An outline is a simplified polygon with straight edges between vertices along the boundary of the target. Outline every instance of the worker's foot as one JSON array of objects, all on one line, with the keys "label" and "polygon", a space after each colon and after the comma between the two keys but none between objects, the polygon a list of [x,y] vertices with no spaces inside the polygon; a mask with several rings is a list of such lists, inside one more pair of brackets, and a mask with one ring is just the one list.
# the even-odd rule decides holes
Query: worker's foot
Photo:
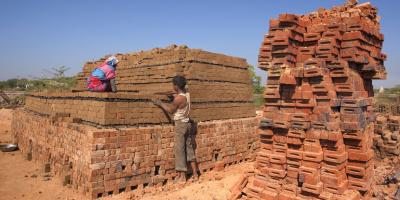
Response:
[{"label": "worker's foot", "polygon": [[181,174],[180,172],[177,178],[178,183],[185,183],[186,181],[186,176],[185,172],[181,172]]},{"label": "worker's foot", "polygon": [[190,179],[187,180],[187,182],[192,183],[199,181],[199,178],[197,174],[193,174],[190,178]]},{"label": "worker's foot", "polygon": [[195,172],[194,174],[193,172],[192,178],[194,182],[198,181],[199,180],[199,176],[197,172]]}]

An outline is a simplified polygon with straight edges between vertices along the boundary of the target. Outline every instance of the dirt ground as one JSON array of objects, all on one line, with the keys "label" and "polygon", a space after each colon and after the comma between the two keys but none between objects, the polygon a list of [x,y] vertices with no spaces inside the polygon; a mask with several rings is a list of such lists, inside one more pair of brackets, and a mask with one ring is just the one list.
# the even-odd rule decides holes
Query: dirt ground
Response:
[{"label": "dirt ground", "polygon": [[[87,199],[70,188],[62,186],[62,182],[59,178],[48,173],[45,173],[38,163],[26,160],[20,151],[14,152],[0,152],[0,200],[20,199],[29,200],[34,200],[38,199],[45,200],[53,200],[57,199],[64,200],[78,200]],[[140,199],[149,200],[223,200],[228,198],[230,194],[229,189],[236,183],[240,176],[247,169],[252,168],[253,163],[243,163],[238,165],[229,167],[221,172],[209,172],[201,176],[200,181],[186,184],[168,191],[159,191],[154,194],[148,193],[143,196],[141,195]],[[12,110],[6,109],[0,109],[0,144],[4,144],[12,142],[10,130],[11,124]],[[104,199],[111,200],[137,199],[134,194],[122,193]]]}]

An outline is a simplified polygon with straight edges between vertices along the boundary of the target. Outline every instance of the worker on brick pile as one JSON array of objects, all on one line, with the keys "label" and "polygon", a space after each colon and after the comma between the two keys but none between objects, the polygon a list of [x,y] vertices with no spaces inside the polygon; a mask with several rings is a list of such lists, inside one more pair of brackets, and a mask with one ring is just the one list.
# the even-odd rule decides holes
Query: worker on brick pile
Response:
[{"label": "worker on brick pile", "polygon": [[175,123],[175,143],[174,147],[175,159],[175,168],[178,173],[178,180],[182,182],[186,181],[187,162],[190,162],[193,174],[193,179],[196,180],[198,179],[197,169],[192,141],[192,122],[189,116],[190,108],[190,96],[186,89],[186,79],[182,76],[175,76],[172,80],[174,91],[178,94],[175,94],[172,103],[164,103],[159,100],[152,100],[155,105],[159,106],[167,112],[171,114],[174,114],[173,118]]},{"label": "worker on brick pile", "polygon": [[94,92],[116,92],[117,90],[115,82],[116,73],[115,72],[117,66],[119,62],[117,58],[114,56],[110,56],[112,57],[107,58],[105,62],[98,67],[92,72],[90,77],[88,79],[88,90]]}]

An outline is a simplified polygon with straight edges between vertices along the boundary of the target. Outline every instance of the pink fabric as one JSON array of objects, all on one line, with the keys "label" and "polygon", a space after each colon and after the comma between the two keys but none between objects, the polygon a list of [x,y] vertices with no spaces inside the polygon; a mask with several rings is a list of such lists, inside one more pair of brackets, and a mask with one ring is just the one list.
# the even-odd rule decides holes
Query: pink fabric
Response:
[{"label": "pink fabric", "polygon": [[105,92],[107,88],[107,83],[100,80],[99,78],[91,76],[88,81],[88,88],[90,91],[101,92]]},{"label": "pink fabric", "polygon": [[112,66],[110,66],[105,63],[102,64],[102,65],[98,67],[99,69],[103,71],[105,75],[105,79],[108,80],[115,78],[116,74],[115,71]]}]

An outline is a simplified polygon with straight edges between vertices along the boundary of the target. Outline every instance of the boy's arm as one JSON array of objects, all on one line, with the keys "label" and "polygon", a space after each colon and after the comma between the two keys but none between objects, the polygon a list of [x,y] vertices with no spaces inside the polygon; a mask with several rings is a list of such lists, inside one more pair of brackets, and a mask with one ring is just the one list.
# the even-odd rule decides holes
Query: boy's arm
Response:
[{"label": "boy's arm", "polygon": [[184,100],[184,98],[180,96],[177,96],[173,101],[172,103],[164,103],[159,100],[152,100],[154,104],[158,105],[159,106],[166,111],[171,114],[175,113],[176,111],[183,102]]}]

